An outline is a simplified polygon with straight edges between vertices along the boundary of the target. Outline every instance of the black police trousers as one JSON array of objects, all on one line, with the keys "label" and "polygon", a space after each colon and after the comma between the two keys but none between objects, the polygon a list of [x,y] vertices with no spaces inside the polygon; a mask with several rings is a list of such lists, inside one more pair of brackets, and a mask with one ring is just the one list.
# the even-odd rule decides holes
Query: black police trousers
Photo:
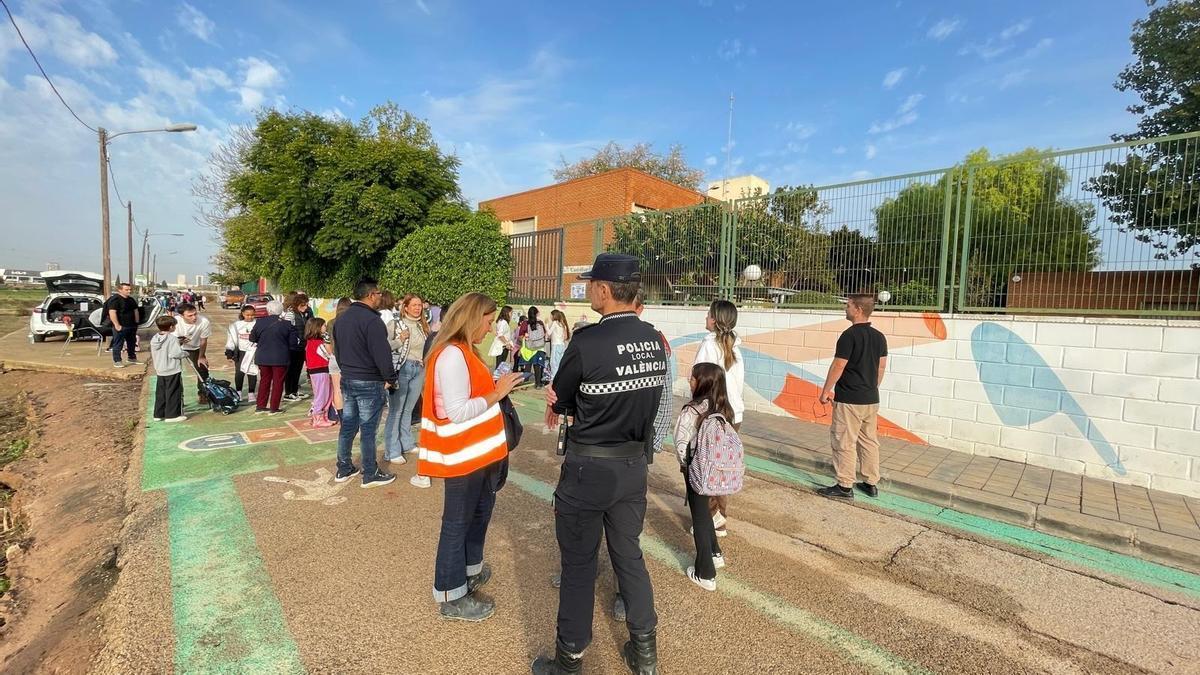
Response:
[{"label": "black police trousers", "polygon": [[639,541],[647,506],[647,462],[644,456],[625,459],[583,457],[567,453],[554,497],[557,539],[560,549],[562,569],[556,637],[573,653],[582,653],[592,640],[592,623],[600,542],[602,533],[605,537],[620,592],[627,608],[627,624],[631,634],[645,634],[655,629],[657,624],[652,589]]}]

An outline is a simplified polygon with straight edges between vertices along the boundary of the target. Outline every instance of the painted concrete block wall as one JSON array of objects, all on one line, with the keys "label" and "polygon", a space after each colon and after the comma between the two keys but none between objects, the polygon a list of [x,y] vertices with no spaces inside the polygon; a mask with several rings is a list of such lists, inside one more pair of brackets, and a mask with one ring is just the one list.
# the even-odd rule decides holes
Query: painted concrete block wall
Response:
[{"label": "painted concrete block wall", "polygon": [[[872,322],[889,338],[889,368],[881,390],[881,431],[894,437],[1200,497],[1200,321],[964,316],[878,313]],[[838,334],[848,325],[841,313],[741,309],[738,328],[746,357],[748,408],[828,424],[828,413],[817,402]],[[678,361],[676,393],[686,394],[685,377],[704,329],[705,308],[651,307],[644,316],[672,339]]]}]

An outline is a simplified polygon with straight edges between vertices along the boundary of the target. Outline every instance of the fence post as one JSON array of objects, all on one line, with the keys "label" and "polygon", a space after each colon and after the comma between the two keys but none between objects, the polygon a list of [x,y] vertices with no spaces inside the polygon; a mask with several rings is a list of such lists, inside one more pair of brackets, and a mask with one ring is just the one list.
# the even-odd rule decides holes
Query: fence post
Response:
[{"label": "fence post", "polygon": [[946,311],[953,312],[953,291],[947,292],[947,283],[952,284],[953,274],[948,272],[947,264],[954,242],[951,237],[951,230],[952,226],[957,231],[956,223],[952,222],[956,204],[959,198],[959,191],[955,184],[953,169],[945,174],[946,185],[943,200],[944,213],[943,218],[943,235],[939,271],[937,303],[939,311]]},{"label": "fence post", "polygon": [[720,234],[720,246],[718,268],[718,297],[724,299],[730,299],[732,295],[731,271],[732,267],[732,241],[735,218],[731,209],[727,214],[722,208]]},{"label": "fence post", "polygon": [[597,256],[604,251],[604,223],[603,219],[596,219],[594,226],[594,239],[593,244],[594,252],[593,257]]},{"label": "fence post", "polygon": [[959,279],[958,297],[956,306],[959,311],[968,304],[966,299],[968,275],[970,237],[972,221],[974,183],[975,179],[974,167],[964,167],[967,174],[967,188],[964,208],[961,212],[962,232],[962,239],[961,254],[957,263]]}]

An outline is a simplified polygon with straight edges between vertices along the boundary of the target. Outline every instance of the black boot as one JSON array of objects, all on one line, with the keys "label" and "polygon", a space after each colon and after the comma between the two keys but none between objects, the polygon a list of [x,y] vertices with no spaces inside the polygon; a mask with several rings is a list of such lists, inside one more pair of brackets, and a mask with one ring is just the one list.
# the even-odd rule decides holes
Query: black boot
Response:
[{"label": "black boot", "polygon": [[624,646],[624,654],[626,663],[634,675],[658,675],[657,661],[656,632],[652,631],[643,635],[630,635],[630,640]]},{"label": "black boot", "polygon": [[541,389],[544,385],[543,378],[544,370],[544,366],[534,365],[533,368],[535,385],[535,389]]},{"label": "black boot", "polygon": [[553,659],[546,656],[540,656],[531,664],[531,672],[535,675],[577,675],[582,673],[582,654],[574,654],[567,650],[560,641],[556,641],[556,653]]}]

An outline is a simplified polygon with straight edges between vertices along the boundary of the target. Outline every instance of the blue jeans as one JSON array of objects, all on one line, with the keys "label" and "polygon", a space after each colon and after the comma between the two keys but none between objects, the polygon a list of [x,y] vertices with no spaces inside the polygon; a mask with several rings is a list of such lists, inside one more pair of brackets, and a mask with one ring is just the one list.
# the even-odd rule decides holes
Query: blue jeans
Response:
[{"label": "blue jeans", "polygon": [[344,400],[344,407],[337,448],[337,466],[339,470],[350,470],[352,466],[351,448],[355,435],[361,430],[360,446],[362,475],[366,477],[374,475],[378,471],[376,452],[376,432],[381,414],[385,395],[383,382],[350,380],[343,378],[341,382],[341,389]]},{"label": "blue jeans", "polygon": [[122,346],[126,346],[129,360],[133,361],[137,359],[136,351],[137,335],[137,326],[127,326],[118,331],[114,330],[112,340],[112,355],[114,363],[120,363]]},{"label": "blue jeans", "polygon": [[465,476],[445,479],[443,515],[435,565],[434,599],[438,602],[449,602],[467,595],[467,577],[481,572],[483,564],[483,549],[496,498],[496,483],[500,466],[497,462]]},{"label": "blue jeans", "polygon": [[414,407],[421,396],[425,378],[425,369],[422,363],[407,359],[399,368],[396,386],[390,393],[388,399],[389,410],[385,426],[385,459],[390,460],[415,449],[416,441],[412,433],[411,420]]}]

